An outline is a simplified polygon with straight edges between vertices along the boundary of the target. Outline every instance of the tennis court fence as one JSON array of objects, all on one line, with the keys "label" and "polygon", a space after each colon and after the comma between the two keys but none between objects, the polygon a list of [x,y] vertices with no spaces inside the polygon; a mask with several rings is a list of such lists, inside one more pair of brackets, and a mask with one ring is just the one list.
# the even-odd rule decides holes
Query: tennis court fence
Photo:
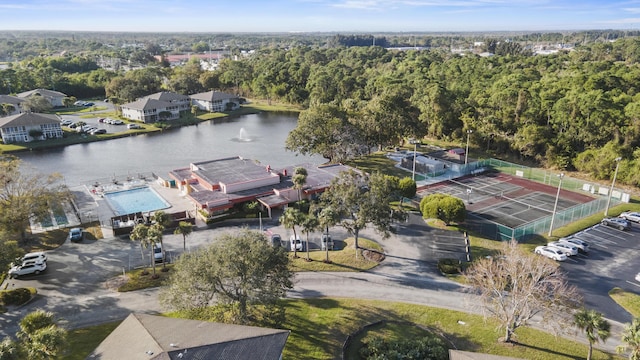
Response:
[{"label": "tennis court fence", "polygon": [[[553,229],[555,229],[605,210],[609,201],[610,187],[603,186],[564,176],[560,186],[560,178],[556,173],[515,164],[495,159],[485,159],[479,161],[474,168],[478,167],[495,170],[503,173],[556,187],[561,186],[562,189],[574,192],[588,192],[595,197],[593,201],[581,204],[556,212],[555,216],[551,215],[538,219],[514,228],[486,219],[476,214],[469,214],[467,221],[469,230],[477,232],[496,240],[508,240],[513,239],[522,240],[531,235],[549,233],[553,216]],[[611,192],[611,207],[621,202],[629,202],[630,195],[614,188]]]}]

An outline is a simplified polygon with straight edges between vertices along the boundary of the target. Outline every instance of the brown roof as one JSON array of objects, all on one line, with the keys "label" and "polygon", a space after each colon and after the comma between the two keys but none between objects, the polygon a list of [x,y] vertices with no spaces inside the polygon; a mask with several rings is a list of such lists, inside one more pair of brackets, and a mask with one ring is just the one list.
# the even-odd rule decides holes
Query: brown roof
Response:
[{"label": "brown roof", "polygon": [[21,113],[0,118],[0,127],[29,126],[48,124],[60,124],[60,122],[55,115],[49,115],[34,113]]},{"label": "brown roof", "polygon": [[103,360],[120,359],[136,360],[141,359],[147,360],[172,359],[179,358],[183,360],[194,359],[240,359],[279,360],[290,332],[291,331],[266,328],[208,322],[196,320],[180,319],[142,314],[130,314],[91,354],[88,359],[94,358]]}]

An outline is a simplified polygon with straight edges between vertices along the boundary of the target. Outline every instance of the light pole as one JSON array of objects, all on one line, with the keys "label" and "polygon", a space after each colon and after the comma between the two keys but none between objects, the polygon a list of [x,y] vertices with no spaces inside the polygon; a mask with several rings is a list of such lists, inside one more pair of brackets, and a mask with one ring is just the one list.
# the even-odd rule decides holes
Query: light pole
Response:
[{"label": "light pole", "polygon": [[613,192],[616,179],[619,167],[619,164],[622,158],[618,157],[614,159],[616,161],[616,165],[612,182],[610,190],[608,195],[608,199],[604,214],[605,217],[608,216],[608,211],[609,209],[612,196],[612,192]]},{"label": "light pole", "polygon": [[415,174],[416,162],[417,144],[420,142],[416,140],[412,140],[414,141],[411,141],[414,145],[413,163],[412,168],[412,180],[416,181],[415,180]]},{"label": "light pole", "polygon": [[557,193],[553,210],[548,236],[552,236],[552,232],[557,208],[562,182],[564,175],[564,173],[560,173],[558,176],[560,180],[559,181]]},{"label": "light pole", "polygon": [[470,134],[474,131],[472,130],[467,130],[467,138],[465,154],[465,160],[464,164],[467,165],[468,161],[468,156],[469,146]]}]

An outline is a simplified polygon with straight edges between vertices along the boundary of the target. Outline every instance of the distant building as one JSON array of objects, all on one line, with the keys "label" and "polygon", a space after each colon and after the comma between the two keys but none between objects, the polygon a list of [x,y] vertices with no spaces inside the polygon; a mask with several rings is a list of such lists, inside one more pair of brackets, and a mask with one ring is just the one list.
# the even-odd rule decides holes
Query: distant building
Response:
[{"label": "distant building", "polygon": [[[17,114],[21,112],[22,112],[21,104],[25,101],[25,100],[15,96],[5,95],[0,95],[0,107],[3,107],[4,104],[10,105],[14,108],[13,109],[9,114],[5,114],[5,116],[10,115]],[[2,116],[2,112],[0,112],[0,116]]]},{"label": "distant building", "polygon": [[[0,133],[2,140],[5,144],[21,142],[29,142],[35,140],[43,140],[51,138],[63,138],[63,132],[59,119],[54,115],[49,115],[33,113],[28,112],[4,117],[0,117]],[[42,134],[37,137],[33,137],[34,131]]]},{"label": "distant building", "polygon": [[146,123],[152,123],[165,120],[174,120],[180,118],[180,114],[189,111],[191,107],[190,100],[188,96],[183,95],[172,92],[159,92],[141,98],[133,102],[127,103],[120,106],[122,112],[122,116],[129,119],[139,121]]},{"label": "distant building", "polygon": [[240,105],[240,100],[238,96],[226,93],[214,91],[210,91],[196,94],[190,96],[193,105],[197,106],[200,110],[212,112],[220,112],[238,109]]},{"label": "distant building", "polygon": [[117,360],[126,359],[131,360],[170,359],[194,360],[201,359],[216,359],[221,360],[246,359],[281,360],[283,350],[286,344],[290,331],[286,330],[218,323],[141,314],[130,314],[117,328],[112,331],[86,359]]},{"label": "distant building", "polygon": [[63,99],[67,97],[67,95],[61,92],[45,89],[36,89],[17,94],[17,97],[24,99],[27,99],[34,95],[38,95],[43,97],[49,101],[53,107],[64,107]]}]

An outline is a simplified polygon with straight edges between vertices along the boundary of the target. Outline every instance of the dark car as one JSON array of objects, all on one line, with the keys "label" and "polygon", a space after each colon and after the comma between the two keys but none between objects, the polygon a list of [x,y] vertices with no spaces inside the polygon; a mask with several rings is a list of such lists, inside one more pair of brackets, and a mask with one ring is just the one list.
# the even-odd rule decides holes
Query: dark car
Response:
[{"label": "dark car", "polygon": [[84,107],[85,106],[87,107],[92,106],[96,105],[92,102],[88,102],[84,103]]},{"label": "dark car", "polygon": [[604,218],[601,222],[602,225],[608,226],[616,228],[620,230],[628,230],[631,228],[631,224],[627,221],[625,219],[619,218]]},{"label": "dark car", "polygon": [[80,228],[71,228],[69,232],[69,240],[73,242],[79,242],[83,240],[83,230]]}]

